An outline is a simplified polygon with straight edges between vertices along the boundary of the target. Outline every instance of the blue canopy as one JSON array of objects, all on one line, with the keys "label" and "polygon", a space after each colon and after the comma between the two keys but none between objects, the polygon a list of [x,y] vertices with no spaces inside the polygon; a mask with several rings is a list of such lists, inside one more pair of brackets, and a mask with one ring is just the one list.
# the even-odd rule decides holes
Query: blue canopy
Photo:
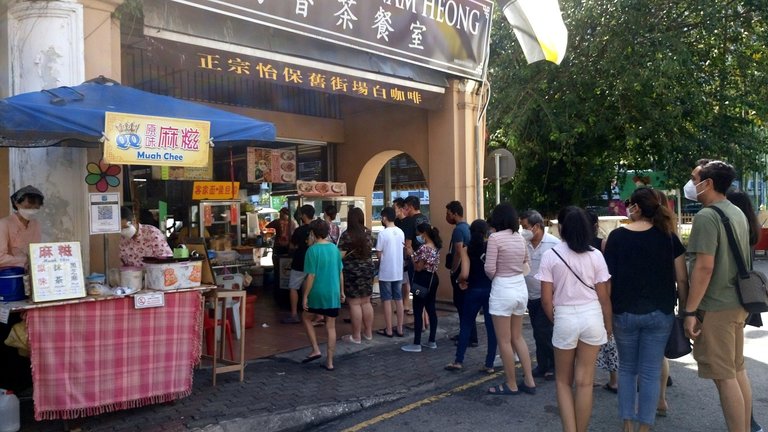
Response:
[{"label": "blue canopy", "polygon": [[273,124],[195,103],[142,91],[122,85],[102,77],[74,87],[62,87],[17,95],[0,101],[0,147],[41,147],[58,145],[89,147],[97,145],[102,137],[106,111],[210,121],[211,126],[210,135],[215,144],[231,141],[275,141],[275,129]]}]

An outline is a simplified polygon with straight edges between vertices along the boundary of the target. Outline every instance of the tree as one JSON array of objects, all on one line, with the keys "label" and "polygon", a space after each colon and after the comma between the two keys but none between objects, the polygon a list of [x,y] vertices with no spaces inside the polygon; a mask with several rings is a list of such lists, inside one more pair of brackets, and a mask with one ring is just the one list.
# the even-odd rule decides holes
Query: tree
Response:
[{"label": "tree", "polygon": [[551,214],[567,203],[581,205],[607,188],[611,180],[624,169],[653,169],[667,172],[670,187],[681,187],[698,157],[723,157],[744,171],[757,169],[768,146],[765,126],[768,119],[768,24],[768,0],[730,0],[722,2],[699,0],[672,2],[660,0],[560,0],[569,33],[568,53],[560,66],[545,62],[527,65],[507,21],[500,14],[495,17],[488,76],[493,90],[488,113],[491,147],[508,147],[518,159],[518,175],[502,191],[519,208],[534,207]]}]

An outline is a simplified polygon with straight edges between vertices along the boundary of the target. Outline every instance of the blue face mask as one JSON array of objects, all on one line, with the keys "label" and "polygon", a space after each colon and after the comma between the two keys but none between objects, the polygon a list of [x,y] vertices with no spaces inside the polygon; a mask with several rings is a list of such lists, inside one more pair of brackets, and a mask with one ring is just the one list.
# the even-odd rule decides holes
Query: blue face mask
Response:
[{"label": "blue face mask", "polygon": [[416,238],[417,242],[418,242],[424,245],[425,241],[422,235],[417,235]]}]

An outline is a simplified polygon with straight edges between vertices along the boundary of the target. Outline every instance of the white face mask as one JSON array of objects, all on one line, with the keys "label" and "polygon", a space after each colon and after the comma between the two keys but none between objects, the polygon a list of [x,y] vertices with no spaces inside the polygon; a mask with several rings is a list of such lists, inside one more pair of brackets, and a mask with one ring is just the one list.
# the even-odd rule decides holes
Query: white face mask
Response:
[{"label": "white face mask", "polygon": [[39,209],[29,209],[21,208],[17,210],[17,211],[20,216],[27,220],[31,220],[39,211]]},{"label": "white face mask", "polygon": [[634,204],[633,204],[626,208],[627,217],[631,220],[633,220],[633,215],[637,213],[637,210],[633,211],[630,210],[630,209],[638,207]]},{"label": "white face mask", "polygon": [[123,238],[129,239],[133,237],[136,234],[137,230],[135,226],[131,225],[128,226],[128,227],[121,229],[121,234]]},{"label": "white face mask", "polygon": [[528,229],[523,229],[521,232],[522,237],[528,242],[529,242],[532,240],[533,236],[533,234],[532,230]]},{"label": "white face mask", "polygon": [[699,192],[697,190],[697,186],[704,182],[703,181],[698,183],[699,184],[694,184],[692,180],[689,180],[685,185],[683,189],[685,198],[686,198],[692,201],[698,201],[698,196],[705,191]]}]

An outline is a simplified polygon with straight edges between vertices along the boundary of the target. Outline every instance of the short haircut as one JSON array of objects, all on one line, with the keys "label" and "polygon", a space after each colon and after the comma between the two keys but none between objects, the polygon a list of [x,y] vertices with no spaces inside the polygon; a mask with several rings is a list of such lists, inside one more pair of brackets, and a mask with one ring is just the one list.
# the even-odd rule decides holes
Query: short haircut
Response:
[{"label": "short haircut", "polygon": [[393,205],[394,207],[403,208],[405,204],[405,200],[401,197],[400,197],[393,199]]},{"label": "short haircut", "polygon": [[299,210],[299,215],[308,217],[309,219],[313,218],[315,214],[315,210],[313,206],[308,204],[304,204],[306,205],[301,206]]},{"label": "short haircut", "polygon": [[521,214],[520,219],[526,220],[529,226],[539,225],[542,228],[544,228],[544,222],[543,218],[539,212],[535,210],[527,210]]},{"label": "short haircut", "polygon": [[338,212],[337,207],[333,205],[329,205],[325,207],[324,211],[325,215],[329,216],[331,219],[335,219]]},{"label": "short haircut", "polygon": [[558,222],[560,230],[560,236],[570,249],[577,253],[582,253],[592,250],[591,243],[594,236],[594,231],[585,210],[574,206],[569,206],[562,209],[558,215]]},{"label": "short haircut", "polygon": [[416,196],[411,195],[411,196],[406,197],[404,201],[405,204],[411,207],[415,210],[419,210],[420,208],[420,199]]},{"label": "short haircut", "polygon": [[712,179],[714,191],[725,195],[736,177],[736,173],[733,166],[725,162],[717,160],[713,160],[705,164],[699,172],[699,177],[701,181],[708,179]]},{"label": "short haircut", "polygon": [[324,239],[328,237],[329,233],[329,227],[328,223],[324,220],[320,219],[314,219],[309,225],[310,229],[314,235],[318,239]]},{"label": "short haircut", "polygon": [[121,206],[120,211],[120,215],[122,220],[133,221],[135,220],[135,216],[133,211],[130,207],[126,206]]},{"label": "short haircut", "polygon": [[519,219],[516,211],[509,203],[501,203],[495,207],[491,215],[490,221],[490,225],[498,232],[509,229],[513,231],[518,231],[519,227]]},{"label": "short haircut", "polygon": [[385,207],[381,210],[380,214],[382,218],[386,218],[389,222],[394,222],[396,218],[396,213],[393,207]]},{"label": "short haircut", "polygon": [[459,216],[459,217],[463,217],[464,215],[464,210],[462,204],[458,201],[451,201],[446,205],[446,209],[452,213]]},{"label": "short haircut", "polygon": [[42,206],[44,203],[44,198],[40,190],[30,185],[21,188],[12,194],[10,198],[12,206],[14,210],[18,210],[17,204],[20,204],[26,200],[28,202],[33,205],[37,205]]}]

